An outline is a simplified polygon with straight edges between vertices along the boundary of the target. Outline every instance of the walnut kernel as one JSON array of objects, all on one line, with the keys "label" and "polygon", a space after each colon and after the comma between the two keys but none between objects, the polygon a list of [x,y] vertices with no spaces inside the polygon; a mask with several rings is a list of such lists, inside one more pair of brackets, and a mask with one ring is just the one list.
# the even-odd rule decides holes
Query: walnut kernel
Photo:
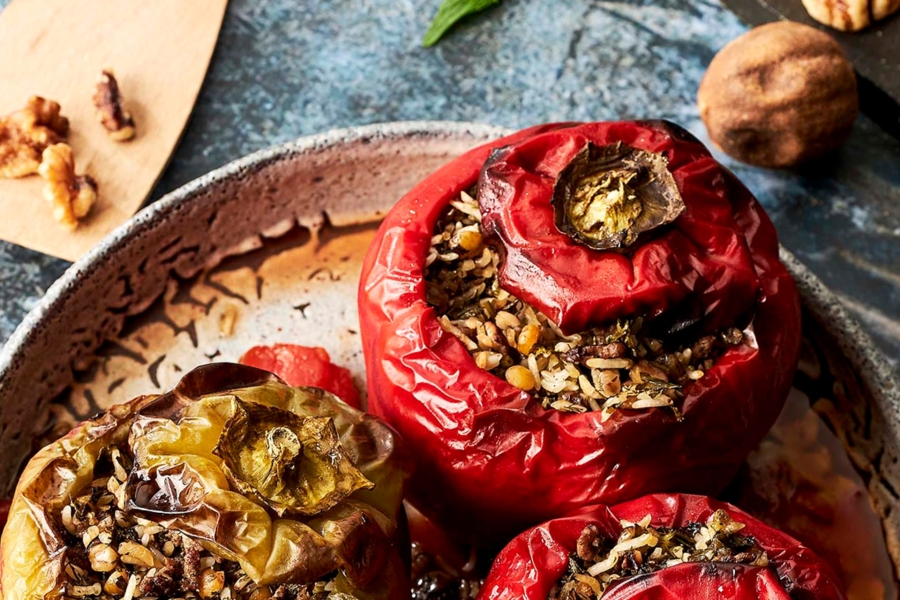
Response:
[{"label": "walnut kernel", "polygon": [[839,146],[849,136],[858,113],[858,100],[855,75],[839,44],[828,35],[811,27],[791,22],[777,22],[758,27],[730,42],[713,59],[700,85],[698,96],[699,111],[713,142],[728,154],[744,162],[765,167],[788,167],[818,157]]},{"label": "walnut kernel", "polygon": [[60,114],[60,104],[38,96],[32,96],[25,107],[4,117],[0,117],[0,178],[18,178],[36,173],[41,162],[42,151],[50,145],[57,143],[66,137],[69,125],[68,120]]},{"label": "walnut kernel", "polygon": [[46,182],[43,192],[45,199],[52,203],[54,219],[70,229],[75,229],[80,219],[86,216],[97,199],[97,184],[93,178],[88,175],[76,176],[72,148],[67,144],[59,143],[47,147],[43,152],[38,172]]},{"label": "walnut kernel", "polygon": [[99,120],[106,130],[110,138],[116,141],[127,141],[135,137],[135,123],[130,113],[125,111],[122,104],[123,100],[114,74],[109,70],[103,70],[99,79],[93,99],[97,112]]}]

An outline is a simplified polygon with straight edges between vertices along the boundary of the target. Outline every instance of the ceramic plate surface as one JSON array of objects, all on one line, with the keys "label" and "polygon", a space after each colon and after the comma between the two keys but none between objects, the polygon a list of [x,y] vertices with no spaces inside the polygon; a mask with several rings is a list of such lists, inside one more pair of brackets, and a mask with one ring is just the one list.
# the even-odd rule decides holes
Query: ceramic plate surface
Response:
[{"label": "ceramic plate surface", "polygon": [[[21,324],[0,355],[0,482],[6,495],[11,492],[17,473],[36,445],[114,403],[171,388],[183,373],[204,362],[236,359],[251,345],[285,342],[324,346],[336,362],[352,369],[359,388],[365,388],[356,309],[356,291],[361,263],[381,216],[416,182],[464,150],[501,136],[506,130],[482,125],[436,122],[411,122],[346,129],[306,138],[246,157],[189,184],[142,211],[69,269]],[[900,435],[900,397],[888,364],[821,282],[785,250],[781,257],[797,281],[803,301],[806,350],[801,370],[805,394],[840,440],[868,488],[896,565],[900,565],[900,512],[892,510],[900,497],[898,446]]]}]

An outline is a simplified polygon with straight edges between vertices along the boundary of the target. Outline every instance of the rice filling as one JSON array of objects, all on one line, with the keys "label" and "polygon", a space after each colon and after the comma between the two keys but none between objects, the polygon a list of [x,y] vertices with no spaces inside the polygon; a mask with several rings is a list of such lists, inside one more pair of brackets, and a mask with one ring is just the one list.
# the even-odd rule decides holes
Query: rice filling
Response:
[{"label": "rice filling", "polygon": [[595,525],[585,527],[578,539],[575,552],[571,554],[567,571],[551,591],[548,600],[597,600],[613,582],[624,578],[651,573],[680,564],[706,562],[742,564],[767,568],[770,563],[766,552],[760,548],[752,536],[743,536],[738,533],[746,526],[734,520],[723,510],[716,510],[705,523],[693,522],[678,528],[652,527],[650,514],[637,523],[621,521],[622,528],[617,539],[613,540],[603,536]]},{"label": "rice filling", "polygon": [[112,446],[104,451],[94,470],[94,478],[90,485],[66,504],[57,517],[57,525],[66,546],[65,566],[62,575],[65,581],[65,598],[83,598],[97,600],[158,598],[235,600],[324,600],[331,592],[336,572],[314,583],[257,586],[243,570],[238,562],[220,558],[203,547],[198,541],[177,531],[173,531],[128,510],[124,486],[132,467],[132,458],[127,450]]},{"label": "rice filling", "polygon": [[438,220],[425,263],[426,301],[437,310],[442,328],[462,342],[478,366],[536,397],[544,408],[576,413],[600,410],[605,421],[618,409],[640,410],[667,406],[678,415],[675,404],[687,383],[701,379],[728,348],[744,343],[745,335],[739,328],[733,327],[677,345],[651,336],[642,316],[626,319],[567,336],[544,314],[499,286],[498,269],[501,258],[499,251],[484,240],[478,203],[470,194],[463,192],[458,200],[452,201]]}]

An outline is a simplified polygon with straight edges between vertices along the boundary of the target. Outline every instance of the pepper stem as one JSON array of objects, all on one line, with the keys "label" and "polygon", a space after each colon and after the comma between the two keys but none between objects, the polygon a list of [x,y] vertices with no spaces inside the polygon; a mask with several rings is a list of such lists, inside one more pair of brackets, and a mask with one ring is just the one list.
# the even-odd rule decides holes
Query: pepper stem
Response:
[{"label": "pepper stem", "polygon": [[621,143],[603,146],[588,143],[559,174],[554,188],[553,201],[556,225],[559,230],[578,242],[598,250],[629,247],[643,234],[673,221],[686,208],[663,155],[637,149]]}]

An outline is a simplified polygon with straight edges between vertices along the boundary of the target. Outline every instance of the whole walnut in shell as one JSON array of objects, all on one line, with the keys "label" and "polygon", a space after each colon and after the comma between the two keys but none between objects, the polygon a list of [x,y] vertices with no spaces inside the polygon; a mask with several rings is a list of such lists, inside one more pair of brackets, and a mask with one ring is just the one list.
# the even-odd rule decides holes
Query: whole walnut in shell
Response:
[{"label": "whole walnut in shell", "polygon": [[742,161],[764,167],[789,167],[820,156],[842,144],[849,135],[858,112],[858,97],[854,71],[838,43],[828,35],[810,27],[792,22],[776,22],[756,28],[729,43],[716,55],[702,81],[698,93],[699,111],[713,142],[728,154]]}]

